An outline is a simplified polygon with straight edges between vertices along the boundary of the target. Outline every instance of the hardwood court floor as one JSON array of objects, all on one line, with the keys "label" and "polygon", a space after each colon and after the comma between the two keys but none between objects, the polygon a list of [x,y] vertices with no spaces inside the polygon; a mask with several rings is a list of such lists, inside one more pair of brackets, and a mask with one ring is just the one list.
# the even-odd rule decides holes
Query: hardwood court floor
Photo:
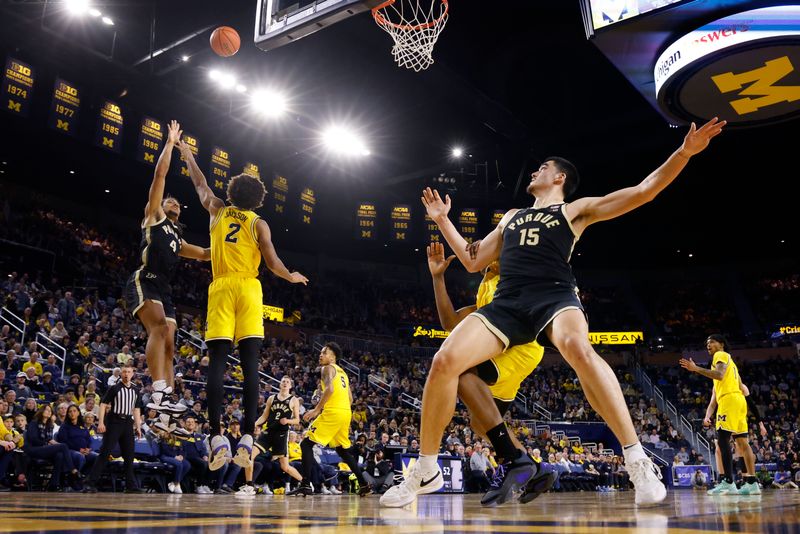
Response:
[{"label": "hardwood court floor", "polygon": [[593,493],[569,493],[547,494],[526,505],[514,503],[492,508],[481,507],[478,495],[447,495],[423,496],[411,510],[379,508],[378,497],[332,496],[299,497],[267,496],[240,498],[234,496],[151,494],[147,495],[16,493],[0,494],[0,532],[30,532],[97,533],[127,530],[131,534],[155,533],[234,532],[256,533],[279,532],[317,534],[342,532],[409,533],[465,532],[608,533],[641,532],[658,533],[757,532],[800,533],[800,493],[796,490],[769,490],[757,497],[711,497],[690,490],[671,492],[661,507],[636,510],[631,492],[607,494]]}]

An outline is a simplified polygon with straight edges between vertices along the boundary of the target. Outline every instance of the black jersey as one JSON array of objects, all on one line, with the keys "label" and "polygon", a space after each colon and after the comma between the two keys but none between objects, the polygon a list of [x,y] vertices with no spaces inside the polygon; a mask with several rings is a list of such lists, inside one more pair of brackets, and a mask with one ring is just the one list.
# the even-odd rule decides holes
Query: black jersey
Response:
[{"label": "black jersey", "polygon": [[279,400],[278,395],[274,395],[267,421],[267,429],[270,431],[282,431],[288,429],[288,425],[281,425],[278,421],[282,418],[292,419],[292,415],[291,402],[294,397],[291,395],[285,399]]},{"label": "black jersey", "polygon": [[167,281],[171,280],[175,268],[179,261],[178,253],[181,248],[181,239],[178,228],[169,218],[165,218],[154,225],[142,227],[142,240],[140,246],[140,255],[142,263],[142,268],[162,277]]},{"label": "black jersey", "polygon": [[495,297],[499,297],[514,291],[547,284],[575,286],[576,282],[569,261],[577,238],[565,213],[565,204],[559,204],[541,208],[527,208],[519,210],[507,223],[503,231],[503,242],[500,257],[500,276]]}]

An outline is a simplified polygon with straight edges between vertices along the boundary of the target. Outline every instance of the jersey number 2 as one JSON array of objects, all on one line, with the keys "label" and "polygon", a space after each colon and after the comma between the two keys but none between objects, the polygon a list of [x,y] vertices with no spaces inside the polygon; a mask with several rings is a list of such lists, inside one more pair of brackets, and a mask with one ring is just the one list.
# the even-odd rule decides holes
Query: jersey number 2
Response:
[{"label": "jersey number 2", "polygon": [[241,225],[237,223],[230,223],[229,228],[231,230],[226,236],[224,241],[232,243],[237,243],[238,238],[234,236],[241,230]]}]

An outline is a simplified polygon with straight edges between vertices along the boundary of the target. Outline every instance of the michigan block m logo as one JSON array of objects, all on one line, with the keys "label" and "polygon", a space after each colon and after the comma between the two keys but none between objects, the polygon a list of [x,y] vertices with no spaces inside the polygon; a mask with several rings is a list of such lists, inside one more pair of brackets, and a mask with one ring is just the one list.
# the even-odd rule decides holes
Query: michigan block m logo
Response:
[{"label": "michigan block m logo", "polygon": [[[794,68],[788,56],[785,56],[765,62],[763,67],[737,74],[730,72],[717,75],[711,78],[721,92],[726,93],[739,90],[738,96],[745,97],[729,102],[738,115],[743,115],[757,111],[761,108],[783,102],[791,102],[800,100],[800,86],[779,86],[773,85],[792,72]],[[746,89],[741,88],[746,84],[750,84]]]},{"label": "michigan block m logo", "polygon": [[17,102],[14,101],[9,99],[8,102],[8,109],[12,111],[17,113],[21,113],[21,103]]}]

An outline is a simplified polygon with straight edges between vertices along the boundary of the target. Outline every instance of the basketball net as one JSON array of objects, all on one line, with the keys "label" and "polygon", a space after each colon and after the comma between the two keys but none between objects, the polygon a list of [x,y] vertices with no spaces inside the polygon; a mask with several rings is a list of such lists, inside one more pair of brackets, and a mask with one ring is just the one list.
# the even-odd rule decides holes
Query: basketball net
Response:
[{"label": "basketball net", "polygon": [[388,0],[371,10],[376,23],[392,37],[394,44],[392,51],[395,61],[398,65],[418,72],[427,69],[434,61],[432,53],[435,44],[446,23],[448,16],[448,0]]}]

